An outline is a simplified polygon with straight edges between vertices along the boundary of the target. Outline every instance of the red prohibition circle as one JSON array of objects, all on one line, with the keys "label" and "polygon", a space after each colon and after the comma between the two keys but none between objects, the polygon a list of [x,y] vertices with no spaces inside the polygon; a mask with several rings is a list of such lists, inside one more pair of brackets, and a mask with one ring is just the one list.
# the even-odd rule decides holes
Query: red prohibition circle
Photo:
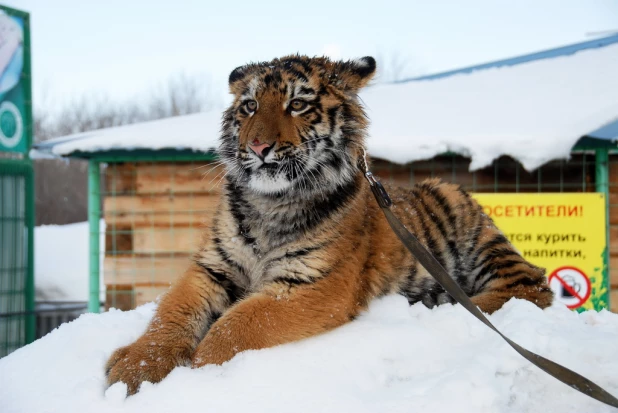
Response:
[{"label": "red prohibition circle", "polygon": [[571,270],[575,271],[579,273],[583,276],[587,286],[587,291],[585,297],[580,297],[576,292],[572,291],[573,295],[581,300],[578,304],[568,305],[567,304],[567,308],[574,309],[579,307],[588,300],[591,294],[592,288],[591,283],[587,275],[583,271],[578,268],[571,266],[564,266],[556,269],[552,272],[548,278],[548,283],[551,282],[553,277],[558,277],[559,281],[565,288],[569,288],[558,275],[559,272],[563,270]]}]

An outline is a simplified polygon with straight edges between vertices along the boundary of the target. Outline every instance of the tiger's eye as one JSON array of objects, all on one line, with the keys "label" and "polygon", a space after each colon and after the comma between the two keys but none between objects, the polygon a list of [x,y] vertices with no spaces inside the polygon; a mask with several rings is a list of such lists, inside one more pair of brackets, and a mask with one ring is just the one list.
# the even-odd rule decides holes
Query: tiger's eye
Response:
[{"label": "tiger's eye", "polygon": [[246,103],[246,108],[251,112],[255,111],[257,107],[257,102],[253,100],[251,100]]},{"label": "tiger's eye", "polygon": [[295,99],[290,102],[290,106],[292,110],[297,111],[304,109],[307,105],[307,102],[301,100]]}]

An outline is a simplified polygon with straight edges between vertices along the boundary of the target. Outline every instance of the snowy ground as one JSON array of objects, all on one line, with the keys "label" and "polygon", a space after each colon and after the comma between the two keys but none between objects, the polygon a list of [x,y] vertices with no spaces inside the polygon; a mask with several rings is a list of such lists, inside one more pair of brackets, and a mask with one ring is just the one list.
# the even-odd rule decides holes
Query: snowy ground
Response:
[{"label": "snowy ground", "polygon": [[[458,306],[447,305],[431,310],[419,304],[409,307],[404,297],[394,296],[375,301],[368,312],[355,321],[328,334],[276,348],[242,353],[222,366],[207,366],[201,369],[177,368],[161,384],[144,386],[139,394],[125,400],[125,385],[117,384],[106,391],[102,365],[114,349],[137,338],[154,312],[154,305],[150,304],[128,312],[114,311],[98,315],[88,314],[0,360],[0,410],[4,413],[69,412],[270,412],[380,412],[574,412],[609,412],[615,410],[578,393],[532,366],[506,345],[500,338]],[[618,315],[607,312],[578,314],[558,306],[542,311],[528,302],[512,300],[490,319],[509,336],[521,344],[587,376],[614,394],[618,393]]]},{"label": "snowy ground", "polygon": [[[88,222],[82,222],[68,225],[50,225],[35,227],[35,285],[37,301],[88,301],[89,263],[89,229]],[[104,245],[104,222],[101,220],[101,245]]]}]

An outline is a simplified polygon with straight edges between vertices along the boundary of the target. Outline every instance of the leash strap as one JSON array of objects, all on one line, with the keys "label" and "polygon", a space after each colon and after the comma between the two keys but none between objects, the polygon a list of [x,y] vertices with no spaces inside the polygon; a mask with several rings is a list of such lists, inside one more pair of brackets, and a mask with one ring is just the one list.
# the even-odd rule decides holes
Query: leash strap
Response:
[{"label": "leash strap", "polygon": [[452,278],[426,247],[411,233],[403,225],[390,209],[392,202],[387,192],[380,182],[367,170],[365,175],[371,185],[371,189],[391,228],[404,245],[428,272],[444,289],[457,302],[470,312],[479,320],[498,334],[514,349],[526,359],[547,373],[578,391],[608,405],[618,408],[618,399],[593,382],[573,371],[526,349],[511,340],[500,332],[483,314],[472,302],[467,295]]}]

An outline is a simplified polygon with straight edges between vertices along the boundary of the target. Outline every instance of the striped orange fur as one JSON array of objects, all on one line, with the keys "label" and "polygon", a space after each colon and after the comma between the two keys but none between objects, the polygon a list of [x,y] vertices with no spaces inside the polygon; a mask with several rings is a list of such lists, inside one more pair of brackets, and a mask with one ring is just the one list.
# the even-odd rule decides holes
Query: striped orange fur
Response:
[{"label": "striped orange fur", "polygon": [[[240,351],[270,347],[327,332],[355,318],[376,297],[396,293],[404,295],[411,304],[420,301],[429,307],[453,301],[405,249],[387,224],[363,177],[362,160],[367,121],[356,92],[368,83],[375,71],[375,60],[369,57],[346,62],[300,56],[289,56],[271,61],[242,66],[230,74],[230,89],[236,99],[224,115],[220,152],[227,169],[224,195],[211,227],[187,271],[163,298],[146,332],[134,343],[113,353],[106,366],[108,383],[127,382],[129,394],[136,392],[143,381],[160,382],[175,366],[226,362]],[[540,307],[547,307],[553,301],[543,270],[523,259],[476,202],[457,186],[430,179],[410,189],[388,188],[394,203],[393,212],[423,242],[482,310],[491,313],[513,297],[528,299]]]}]

